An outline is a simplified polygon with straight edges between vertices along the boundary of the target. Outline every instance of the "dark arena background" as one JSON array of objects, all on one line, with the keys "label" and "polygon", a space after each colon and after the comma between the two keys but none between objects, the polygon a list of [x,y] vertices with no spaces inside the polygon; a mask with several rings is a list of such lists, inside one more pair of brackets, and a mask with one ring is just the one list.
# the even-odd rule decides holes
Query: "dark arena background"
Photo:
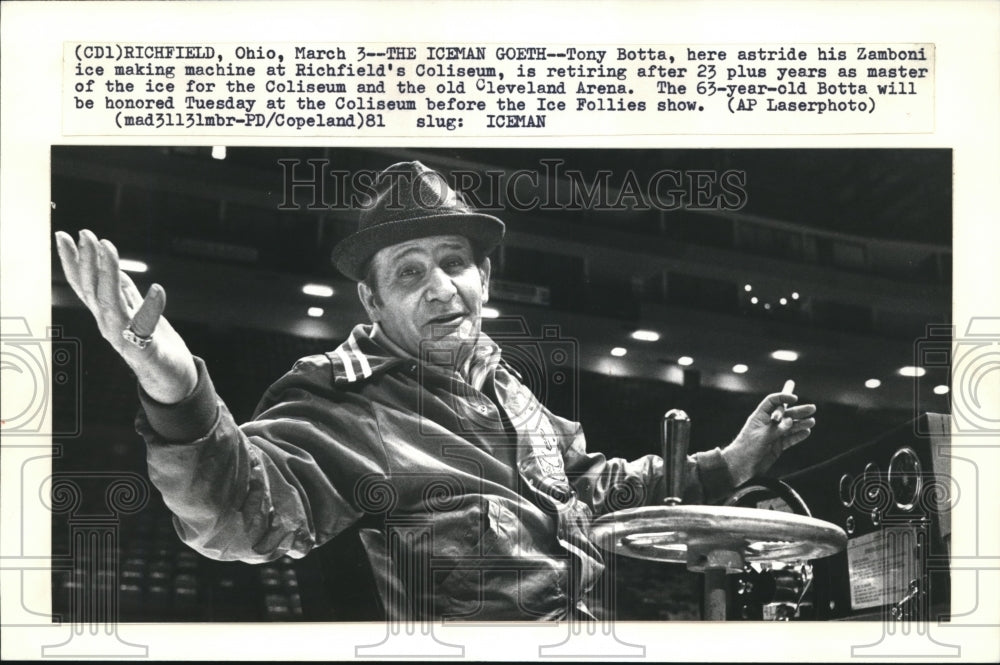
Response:
[{"label": "dark arena background", "polygon": [[[364,187],[351,175],[414,159],[458,178],[457,186],[507,223],[507,241],[493,256],[492,318],[483,325],[488,334],[517,334],[529,346],[553,331],[577,353],[560,368],[522,358],[524,380],[555,413],[582,421],[590,450],[631,458],[658,452],[660,419],[668,408],[682,408],[692,419],[692,451],[726,445],[762,397],[794,378],[801,401],[818,404],[817,426],[809,440],[785,454],[769,475],[785,479],[902,428],[923,412],[949,413],[948,364],[927,362],[918,378],[899,371],[921,363],[917,349],[926,341],[947,344],[950,335],[952,158],[949,150],[651,150],[339,148],[61,147],[52,148],[52,228],[74,234],[83,227],[115,242],[122,257],[139,262],[130,272],[142,290],[158,282],[168,291],[166,315],[209,368],[218,391],[239,421],[249,418],[262,392],[300,357],[333,349],[364,316],[353,285],[330,265],[331,248],[357,226],[349,196]],[[53,323],[71,349],[69,380],[54,384],[55,470],[83,488],[81,505],[52,515],[52,555],[67,555],[80,525],[95,514],[112,520],[114,536],[98,550],[74,553],[74,567],[53,573],[53,610],[71,619],[92,595],[116,597],[122,621],[229,621],[356,620],[376,617],[371,578],[356,538],[350,532],[303,559],[257,566],[209,561],[181,544],[155,487],[141,506],[107,517],[104,489],[116,475],[146,477],[144,444],[132,427],[138,404],[134,379],[105,341],[62,275],[53,245]],[[697,576],[678,567],[617,558],[611,596],[598,599],[620,619],[697,619],[701,593]],[[836,497],[839,472],[818,478],[820,490]]]}]

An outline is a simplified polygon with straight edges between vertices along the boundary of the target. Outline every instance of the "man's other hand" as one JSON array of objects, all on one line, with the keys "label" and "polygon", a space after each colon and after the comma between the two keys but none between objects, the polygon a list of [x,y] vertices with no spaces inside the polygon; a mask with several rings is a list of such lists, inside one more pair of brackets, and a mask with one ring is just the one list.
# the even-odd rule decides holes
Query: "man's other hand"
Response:
[{"label": "man's other hand", "polygon": [[[81,230],[78,244],[65,232],[55,232],[58,252],[67,281],[95,318],[101,333],[135,373],[142,387],[154,400],[166,404],[178,403],[193,390],[197,380],[197,371],[191,354],[183,340],[162,315],[166,302],[166,294],[161,286],[153,283],[144,299],[130,277],[120,270],[117,250],[109,240],[99,240],[90,230]],[[140,337],[153,337],[152,342],[143,349],[124,338],[122,333],[132,322],[133,333]]]},{"label": "man's other hand", "polygon": [[[785,450],[807,438],[815,424],[816,405],[810,404],[793,406],[797,401],[797,396],[791,393],[775,393],[767,396],[750,416],[734,441],[722,451],[736,486],[740,485],[755,476],[766,472]],[[771,414],[780,408],[784,409],[783,417],[776,423],[772,421]]]}]

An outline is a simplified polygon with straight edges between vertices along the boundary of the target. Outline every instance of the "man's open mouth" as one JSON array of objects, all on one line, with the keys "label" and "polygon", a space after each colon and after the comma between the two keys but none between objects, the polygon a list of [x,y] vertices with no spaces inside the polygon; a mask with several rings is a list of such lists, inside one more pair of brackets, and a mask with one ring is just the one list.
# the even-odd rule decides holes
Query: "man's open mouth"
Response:
[{"label": "man's open mouth", "polygon": [[465,312],[455,312],[453,313],[446,314],[430,319],[428,322],[429,325],[454,325],[460,322],[465,316]]}]

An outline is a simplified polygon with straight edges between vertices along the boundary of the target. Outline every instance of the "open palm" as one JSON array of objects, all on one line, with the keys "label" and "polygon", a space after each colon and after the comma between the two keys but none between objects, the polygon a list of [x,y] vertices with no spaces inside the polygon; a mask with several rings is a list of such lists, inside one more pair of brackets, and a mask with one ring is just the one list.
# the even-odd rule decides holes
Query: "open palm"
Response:
[{"label": "open palm", "polygon": [[[55,232],[57,248],[65,275],[71,287],[93,315],[101,333],[135,373],[144,390],[155,400],[167,404],[179,402],[193,390],[197,379],[197,372],[191,354],[182,338],[162,315],[166,302],[165,290],[155,283],[143,298],[131,278],[120,269],[117,250],[109,240],[99,240],[90,230],[81,230],[78,244],[65,232]],[[153,337],[153,342],[143,349],[125,339],[122,333],[131,324],[136,336]]]}]

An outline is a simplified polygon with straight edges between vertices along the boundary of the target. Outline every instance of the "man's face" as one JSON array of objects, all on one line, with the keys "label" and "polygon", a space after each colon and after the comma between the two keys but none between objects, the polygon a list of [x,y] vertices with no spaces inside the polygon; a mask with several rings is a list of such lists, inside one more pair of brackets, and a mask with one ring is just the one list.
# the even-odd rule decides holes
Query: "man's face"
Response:
[{"label": "man's face", "polygon": [[426,358],[429,350],[434,352],[433,362],[458,364],[480,334],[482,306],[488,300],[489,260],[485,260],[482,269],[475,264],[473,251],[469,241],[463,236],[450,235],[420,238],[383,248],[373,258],[378,293],[373,293],[364,282],[359,285],[359,295],[369,315],[395,343],[414,356]]}]

